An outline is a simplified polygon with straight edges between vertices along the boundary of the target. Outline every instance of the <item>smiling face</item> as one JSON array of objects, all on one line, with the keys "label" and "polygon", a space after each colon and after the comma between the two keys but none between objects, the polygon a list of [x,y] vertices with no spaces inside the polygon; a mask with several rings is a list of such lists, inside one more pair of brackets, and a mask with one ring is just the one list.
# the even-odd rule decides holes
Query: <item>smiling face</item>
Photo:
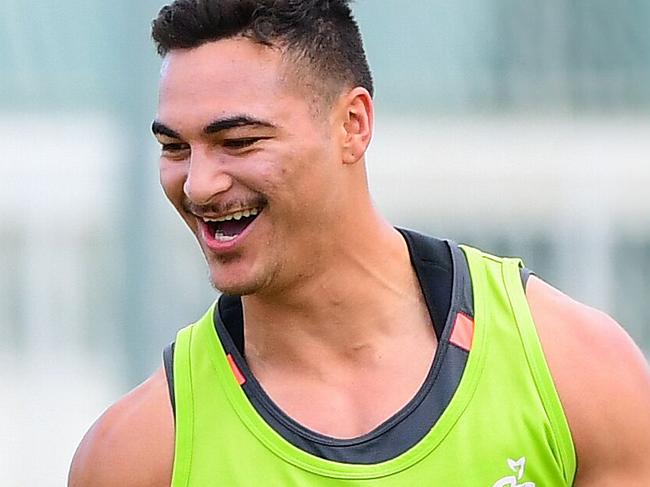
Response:
[{"label": "smiling face", "polygon": [[332,231],[343,223],[350,175],[345,163],[346,135],[334,108],[321,107],[321,115],[315,116],[314,98],[306,95],[289,74],[279,50],[259,45],[241,37],[206,43],[197,48],[171,51],[164,59],[160,88],[158,113],[152,129],[162,146],[160,165],[161,182],[167,196],[196,236],[207,260],[213,285],[221,291],[231,294],[277,292],[311,272],[321,258]]}]

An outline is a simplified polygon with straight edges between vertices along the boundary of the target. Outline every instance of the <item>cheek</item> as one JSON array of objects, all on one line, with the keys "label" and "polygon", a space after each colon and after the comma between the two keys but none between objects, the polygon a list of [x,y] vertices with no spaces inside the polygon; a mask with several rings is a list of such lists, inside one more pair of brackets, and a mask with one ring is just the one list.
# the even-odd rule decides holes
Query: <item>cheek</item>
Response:
[{"label": "cheek", "polygon": [[331,171],[331,162],[325,157],[323,148],[296,143],[288,150],[280,150],[266,151],[249,159],[244,163],[239,161],[238,166],[231,171],[232,177],[251,190],[258,192],[269,198],[272,205],[281,206],[290,213],[284,213],[283,218],[290,217],[293,212],[315,211],[312,207],[314,203],[318,206],[329,192],[333,183]]},{"label": "cheek", "polygon": [[288,167],[290,163],[285,156],[276,152],[268,152],[257,154],[245,160],[233,161],[229,173],[238,186],[244,187],[246,191],[258,193],[272,200],[274,200],[285,193],[291,190],[292,184],[291,169]]}]

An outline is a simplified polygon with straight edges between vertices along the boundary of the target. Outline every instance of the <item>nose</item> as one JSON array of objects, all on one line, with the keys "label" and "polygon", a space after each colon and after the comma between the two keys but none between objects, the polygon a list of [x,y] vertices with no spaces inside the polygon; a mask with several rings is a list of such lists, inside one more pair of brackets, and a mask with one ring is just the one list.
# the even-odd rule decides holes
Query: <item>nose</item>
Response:
[{"label": "nose", "polygon": [[187,177],[183,187],[184,193],[191,202],[197,205],[203,205],[208,204],[219,194],[225,192],[232,187],[233,182],[232,178],[225,170],[224,163],[215,155],[206,150],[200,151],[193,150],[191,158]]}]

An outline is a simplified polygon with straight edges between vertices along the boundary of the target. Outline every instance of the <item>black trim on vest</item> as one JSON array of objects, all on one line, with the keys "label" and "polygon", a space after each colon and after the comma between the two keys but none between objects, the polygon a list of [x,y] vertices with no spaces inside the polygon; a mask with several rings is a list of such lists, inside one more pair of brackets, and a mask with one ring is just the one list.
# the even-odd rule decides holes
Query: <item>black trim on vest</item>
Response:
[{"label": "black trim on vest", "polygon": [[167,383],[171,405],[174,415],[174,420],[176,415],[176,409],[175,398],[174,385],[173,364],[174,356],[175,342],[168,344],[163,351],[163,362]]},{"label": "black trim on vest", "polygon": [[322,458],[343,463],[372,464],[389,460],[405,452],[421,440],[431,429],[445,410],[458,387],[468,358],[468,352],[450,343],[449,340],[457,314],[461,311],[470,317],[474,317],[471,284],[468,267],[463,252],[455,243],[431,238],[412,231],[400,229],[409,249],[411,260],[421,287],[439,342],[432,366],[421,388],[406,406],[374,430],[363,436],[351,439],[340,439],[329,437],[305,428],[283,412],[264,391],[249,369],[243,355],[243,315],[240,297],[222,295],[215,309],[214,320],[216,331],[226,352],[230,354],[246,379],[242,387],[249,400],[260,416],[279,434],[295,446]]},{"label": "black trim on vest", "polygon": [[454,268],[454,260],[449,246],[441,240],[437,240],[434,245],[431,238],[409,231],[398,229],[405,240],[409,249],[411,263],[415,271],[429,312],[433,323],[437,339],[439,342],[443,334],[452,300],[452,295]]},{"label": "black trim on vest", "polygon": [[[451,377],[450,372],[462,370],[467,358],[467,352],[447,342],[446,356],[444,362],[440,367],[445,370],[444,385],[447,390],[446,396],[450,396],[460,380],[460,377]],[[243,327],[231,326],[238,321],[237,315],[240,311],[235,298],[226,298],[219,299],[219,313],[229,325],[228,330],[232,338],[233,344],[243,355],[244,346],[243,335]],[[163,360],[171,406],[175,416],[176,411],[175,398],[173,366],[175,342],[171,342],[163,351]],[[449,320],[441,320],[441,309],[449,309],[450,306],[434,307],[427,301],[428,306],[433,318],[434,324],[439,341],[444,329],[449,329]],[[438,267],[442,274],[439,280],[431,275],[434,283],[444,281],[444,274],[450,271],[452,266],[446,266],[444,262],[451,263],[448,255],[445,259],[444,252],[438,254],[436,258],[430,259],[419,259],[423,261],[428,260],[432,263],[430,271]],[[414,255],[418,253],[425,237],[415,235],[415,239],[411,236],[412,232],[400,230],[412,250],[411,260],[416,269],[420,266],[414,262]],[[453,286],[455,291],[464,290],[456,299],[456,303],[470,303],[463,311],[472,316],[471,310],[471,285],[464,284]],[[525,291],[530,276],[535,274],[529,269],[522,266],[521,273],[522,285]],[[418,273],[419,280],[424,292],[426,286],[431,294],[437,289],[444,289],[446,286],[429,286],[423,283]],[[463,258],[462,253],[452,242],[449,247],[455,249],[456,259]],[[300,446],[301,441],[293,435],[294,445]],[[438,297],[440,303],[442,303],[445,293],[441,292]],[[316,448],[307,446],[302,449],[314,452]],[[328,458],[327,451],[317,456]],[[442,321],[446,325],[442,327],[439,325]],[[438,353],[443,349],[440,343]],[[469,273],[463,273],[467,278]],[[426,299],[429,294],[424,294]],[[441,248],[435,245],[437,250]],[[435,254],[435,250],[429,250]]]},{"label": "black trim on vest", "polygon": [[534,275],[534,272],[529,269],[530,268],[525,267],[521,267],[520,270],[520,276],[521,280],[524,291],[525,293],[527,285],[529,279],[531,275]]}]

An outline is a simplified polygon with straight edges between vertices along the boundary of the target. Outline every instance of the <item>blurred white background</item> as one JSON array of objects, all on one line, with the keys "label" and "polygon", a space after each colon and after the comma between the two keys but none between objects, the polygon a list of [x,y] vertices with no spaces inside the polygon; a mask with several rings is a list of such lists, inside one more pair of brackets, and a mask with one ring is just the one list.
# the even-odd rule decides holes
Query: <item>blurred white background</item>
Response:
[{"label": "blurred white background", "polygon": [[[553,284],[584,302],[605,309],[622,323],[649,355],[650,327],[644,307],[650,295],[650,25],[650,3],[642,1],[569,0],[473,0],[452,5],[438,0],[358,0],[355,5],[378,88],[376,135],[368,157],[372,188],[377,204],[394,223],[479,246],[494,253],[523,256],[528,265]],[[0,415],[0,476],[3,486],[63,486],[70,459],[84,431],[108,405],[151,373],[160,364],[160,352],[179,328],[199,317],[214,297],[197,247],[162,195],[157,183],[157,148],[148,130],[155,112],[158,60],[149,39],[149,23],[163,3],[151,0],[67,0],[63,2],[0,0],[0,182]]]}]

